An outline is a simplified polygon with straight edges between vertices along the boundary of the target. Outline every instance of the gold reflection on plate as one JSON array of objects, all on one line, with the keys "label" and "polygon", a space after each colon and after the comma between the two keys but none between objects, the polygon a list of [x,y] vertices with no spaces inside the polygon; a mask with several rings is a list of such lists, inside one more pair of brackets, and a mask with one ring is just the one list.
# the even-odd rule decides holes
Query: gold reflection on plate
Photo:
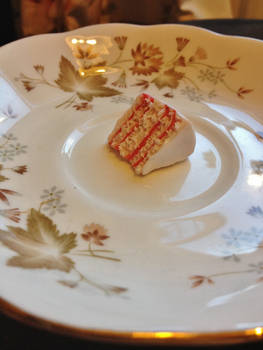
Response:
[{"label": "gold reflection on plate", "polygon": [[79,72],[82,77],[90,76],[93,75],[97,75],[113,73],[117,72],[118,70],[119,69],[108,66],[102,66],[100,67],[91,67],[88,69],[79,68]]},{"label": "gold reflection on plate", "polygon": [[107,74],[116,72],[118,69],[106,65],[106,61],[109,54],[109,49],[113,46],[111,38],[107,36],[67,36],[66,39],[66,43],[70,48],[78,66],[80,75],[83,77],[94,75]]},{"label": "gold reflection on plate", "polygon": [[263,332],[263,328],[259,327],[257,327],[254,329],[255,335],[260,336],[262,336]]}]

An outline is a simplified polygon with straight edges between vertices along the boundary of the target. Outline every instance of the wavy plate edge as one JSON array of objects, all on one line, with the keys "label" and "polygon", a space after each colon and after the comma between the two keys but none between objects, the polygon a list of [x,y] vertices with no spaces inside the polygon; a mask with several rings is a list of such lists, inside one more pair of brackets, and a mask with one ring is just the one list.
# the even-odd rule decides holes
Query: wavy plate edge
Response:
[{"label": "wavy plate edge", "polygon": [[[103,342],[120,343],[143,345],[190,345],[194,346],[211,345],[223,345],[236,344],[259,341],[263,339],[263,327],[249,328],[243,330],[212,332],[194,332],[160,331],[144,331],[117,331],[106,329],[87,329],[68,326],[60,323],[36,316],[12,304],[0,297],[0,311],[7,316],[22,323],[35,328],[53,332],[53,333],[90,340]],[[63,37],[90,29],[108,27],[106,26],[115,27],[143,28],[149,30],[156,27],[169,28],[186,28],[205,33],[211,36],[249,42],[253,42],[259,45],[263,44],[262,40],[242,36],[221,34],[208,29],[185,24],[169,24],[147,25],[140,25],[124,23],[111,23],[107,24],[100,24],[79,28],[68,32],[41,34],[19,39],[0,47],[0,54],[8,48],[21,43],[25,40],[35,40],[39,37],[45,36],[48,38],[59,36]]]}]

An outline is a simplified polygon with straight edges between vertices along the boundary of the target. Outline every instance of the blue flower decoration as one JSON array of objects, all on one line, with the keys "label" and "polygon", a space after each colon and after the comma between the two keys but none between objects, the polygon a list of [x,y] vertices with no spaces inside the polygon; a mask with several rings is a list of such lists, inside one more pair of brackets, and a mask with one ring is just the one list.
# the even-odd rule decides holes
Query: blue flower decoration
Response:
[{"label": "blue flower decoration", "polygon": [[261,207],[259,206],[252,206],[247,212],[247,214],[257,218],[263,218],[263,211]]},{"label": "blue flower decoration", "polygon": [[240,250],[244,249],[257,247],[263,240],[263,229],[252,227],[249,231],[245,231],[233,229],[230,229],[229,233],[226,233],[222,234],[222,237],[225,241],[227,246]]}]

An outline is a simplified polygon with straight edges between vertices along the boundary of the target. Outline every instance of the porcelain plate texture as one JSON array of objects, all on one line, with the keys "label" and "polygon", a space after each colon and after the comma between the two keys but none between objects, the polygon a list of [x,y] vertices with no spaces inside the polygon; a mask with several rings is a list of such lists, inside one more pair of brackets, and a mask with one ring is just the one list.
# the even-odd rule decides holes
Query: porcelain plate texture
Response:
[{"label": "porcelain plate texture", "polygon": [[[263,45],[261,41],[244,38],[223,36],[195,27],[179,25],[138,26],[119,24],[89,26],[69,33],[41,35],[17,41],[0,48],[0,272],[1,276],[0,293],[2,300],[25,314],[76,335],[132,342],[196,343],[231,342],[254,339],[262,334],[263,248],[263,168],[262,63]],[[196,151],[184,162],[152,173],[144,177],[136,176],[128,165],[108,150],[106,140],[116,121],[142,90],[173,106],[193,123],[197,139]],[[77,64],[85,64],[87,69],[102,69],[101,74],[80,75]],[[87,40],[93,45],[68,47],[66,37],[70,40]],[[102,40],[103,52],[93,44],[94,40]]]}]

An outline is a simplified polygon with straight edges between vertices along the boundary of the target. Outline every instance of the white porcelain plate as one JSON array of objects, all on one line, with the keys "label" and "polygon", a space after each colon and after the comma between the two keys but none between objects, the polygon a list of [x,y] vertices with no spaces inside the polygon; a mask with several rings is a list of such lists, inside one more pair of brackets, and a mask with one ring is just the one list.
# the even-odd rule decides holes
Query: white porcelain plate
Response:
[{"label": "white porcelain plate", "polygon": [[[262,102],[263,74],[262,65],[263,45],[261,41],[220,35],[190,26],[168,25],[143,27],[119,24],[109,24],[82,28],[74,32],[36,36],[15,42],[0,48],[0,265],[2,306],[6,303],[48,327],[77,335],[130,342],[198,343],[229,342],[255,339],[263,333],[263,257],[263,125]],[[106,146],[107,137],[117,120],[142,90],[173,106],[192,121],[197,137],[197,145],[193,154],[184,162],[152,173],[144,177],[136,176],[128,164],[117,158]]]}]

